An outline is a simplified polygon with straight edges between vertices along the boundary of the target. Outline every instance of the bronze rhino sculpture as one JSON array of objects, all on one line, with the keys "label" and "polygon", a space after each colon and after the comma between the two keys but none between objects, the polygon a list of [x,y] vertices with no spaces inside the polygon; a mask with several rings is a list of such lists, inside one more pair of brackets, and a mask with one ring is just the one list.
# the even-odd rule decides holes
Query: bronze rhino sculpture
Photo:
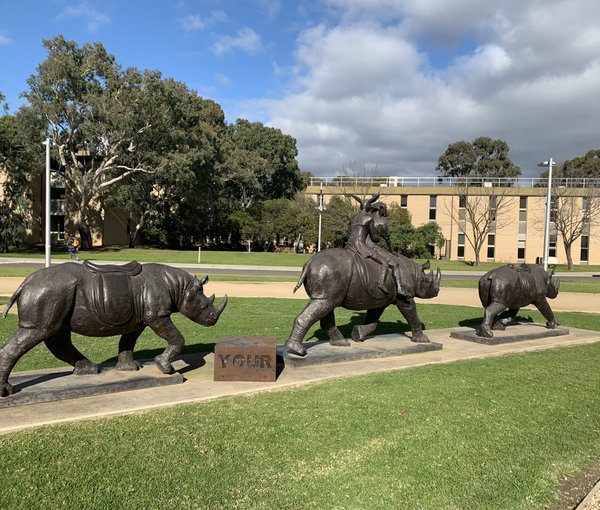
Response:
[{"label": "bronze rhino sculpture", "polygon": [[[558,294],[560,283],[560,279],[547,272],[540,266],[532,264],[522,264],[517,266],[507,265],[496,268],[488,272],[480,278],[478,286],[480,300],[485,309],[483,322],[477,331],[477,335],[489,338],[493,337],[492,329],[504,330],[506,324],[515,318],[520,308],[533,304],[542,314],[547,321],[546,326],[551,329],[556,328],[559,324],[547,300],[555,298]],[[506,311],[505,316],[500,315]]]},{"label": "bronze rhino sculpture", "polygon": [[4,312],[4,318],[15,301],[18,305],[19,328],[0,351],[0,396],[12,395],[13,389],[8,382],[9,374],[18,360],[29,350],[43,341],[54,356],[73,366],[75,374],[99,373],[99,367],[78,351],[71,341],[71,331],[86,336],[103,337],[121,335],[116,370],[137,370],[142,366],[132,357],[135,343],[145,328],[149,327],[168,343],[165,351],[154,359],[162,373],[171,373],[173,369],[171,363],[183,350],[185,339],[170,319],[172,313],[179,312],[193,321],[206,326],[212,326],[217,322],[227,302],[227,295],[218,306],[214,306],[214,295],[208,298],[204,295],[203,288],[209,276],[200,281],[184,270],[160,264],[140,264],[134,261],[124,265],[97,265],[85,260],[83,264],[65,263],[37,271],[26,278],[11,298]]}]

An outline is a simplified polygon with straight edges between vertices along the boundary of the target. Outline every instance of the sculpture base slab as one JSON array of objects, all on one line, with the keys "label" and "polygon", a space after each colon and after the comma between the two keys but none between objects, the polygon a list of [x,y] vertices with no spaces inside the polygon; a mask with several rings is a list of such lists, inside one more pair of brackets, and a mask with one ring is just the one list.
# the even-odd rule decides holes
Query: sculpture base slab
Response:
[{"label": "sculpture base slab", "polygon": [[522,323],[507,326],[504,331],[496,330],[493,331],[494,336],[490,338],[478,336],[475,329],[466,329],[452,332],[449,337],[489,345],[496,345],[506,343],[550,337],[560,336],[569,334],[569,329],[562,327],[558,327],[554,329],[547,329],[545,325],[534,323]]},{"label": "sculpture base slab", "polygon": [[118,371],[110,367],[102,367],[102,373],[91,375],[74,375],[71,370],[44,370],[28,372],[22,375],[15,374],[8,378],[15,391],[13,395],[0,399],[0,408],[45,402],[71,399],[95,395],[121,392],[182,383],[184,379],[182,374],[176,373],[168,375],[161,373],[153,362],[148,362],[141,370],[133,372]]},{"label": "sculpture base slab", "polygon": [[371,337],[362,342],[355,342],[351,341],[351,345],[347,347],[341,346],[333,346],[327,341],[303,344],[307,350],[306,356],[302,357],[289,353],[284,346],[278,347],[278,359],[283,361],[285,368],[292,368],[361,360],[413,354],[442,349],[442,344],[437,342],[423,343],[413,343],[407,335],[389,334]]}]

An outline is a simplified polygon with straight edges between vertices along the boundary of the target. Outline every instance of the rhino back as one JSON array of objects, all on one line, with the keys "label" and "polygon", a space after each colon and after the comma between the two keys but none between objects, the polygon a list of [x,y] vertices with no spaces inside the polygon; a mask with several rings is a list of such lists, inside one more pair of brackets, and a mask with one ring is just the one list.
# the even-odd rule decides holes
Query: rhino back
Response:
[{"label": "rhino back", "polygon": [[316,254],[308,261],[306,270],[305,285],[305,289],[310,298],[315,299],[328,299],[342,295],[347,293],[352,274],[352,252],[341,248],[332,248],[320,252]]}]

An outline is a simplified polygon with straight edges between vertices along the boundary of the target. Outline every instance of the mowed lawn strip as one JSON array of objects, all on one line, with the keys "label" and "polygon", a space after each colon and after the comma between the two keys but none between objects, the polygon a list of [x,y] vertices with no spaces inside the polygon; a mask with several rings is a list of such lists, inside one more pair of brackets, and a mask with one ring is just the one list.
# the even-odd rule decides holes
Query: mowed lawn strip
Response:
[{"label": "mowed lawn strip", "polygon": [[[273,276],[230,274],[209,274],[210,280],[215,281],[250,282],[297,282],[299,277],[289,276]],[[566,292],[595,293],[600,293],[600,279],[588,280],[583,281],[561,281],[560,292]],[[452,279],[452,275],[443,275],[441,282],[441,287],[470,288],[477,288],[478,282],[478,278],[468,279]],[[4,267],[0,266],[0,278],[5,277],[25,277],[37,270],[36,268],[18,267]],[[195,273],[198,275],[204,274],[200,267]]]},{"label": "mowed lawn strip", "polygon": [[[216,342],[223,336],[240,335],[275,335],[280,344],[287,340],[293,321],[306,304],[303,300],[262,298],[230,298],[229,303],[218,323],[212,327],[203,327],[178,314],[172,316],[175,323],[186,339],[186,353],[212,351]],[[482,310],[472,307],[422,304],[417,309],[426,330],[463,326],[477,327],[482,319]],[[73,334],[73,341],[79,350],[95,362],[115,362],[118,349],[118,337],[92,338]],[[23,356],[16,366],[15,371],[65,366],[65,364],[55,358],[42,343]],[[135,353],[136,359],[152,359],[165,348],[166,343],[147,327],[136,345]],[[575,312],[563,312],[556,314],[562,325],[600,331],[600,320],[598,315]],[[376,331],[377,334],[396,333],[410,330],[395,306],[387,308]],[[338,308],[335,313],[338,326],[346,338],[350,338],[352,327],[364,321],[364,314]],[[0,321],[0,346],[17,330],[17,315],[11,314],[5,319]],[[316,323],[306,336],[306,341],[325,340],[326,336]],[[520,317],[544,323],[545,321],[537,311],[521,310]]]},{"label": "mowed lawn strip", "polygon": [[[165,262],[187,264],[198,262],[198,250],[175,250],[148,248],[97,248],[92,250],[79,252],[80,260],[89,259],[101,261],[124,261],[137,260],[141,262]],[[300,267],[313,255],[282,252],[259,252],[202,250],[200,256],[200,262],[206,264],[280,266]],[[466,261],[430,260],[432,267],[438,267],[442,270],[479,271],[486,271],[504,264],[483,262],[478,267]],[[29,250],[12,252],[0,255],[4,257],[25,258],[44,258],[44,253],[39,250]],[[600,272],[600,265],[575,265],[572,270],[576,272]],[[53,252],[52,258],[65,259],[70,257],[65,249]],[[568,267],[564,264],[560,264],[556,266],[556,271],[566,271]],[[425,260],[416,260],[421,264]]]},{"label": "mowed lawn strip", "polygon": [[563,476],[573,474],[591,459],[600,457],[600,370],[600,343],[490,359],[429,366],[321,383],[287,391],[187,405],[130,416],[52,426],[0,436],[0,508],[74,508],[333,509],[376,509],[407,508],[450,509],[546,508],[554,502]]}]

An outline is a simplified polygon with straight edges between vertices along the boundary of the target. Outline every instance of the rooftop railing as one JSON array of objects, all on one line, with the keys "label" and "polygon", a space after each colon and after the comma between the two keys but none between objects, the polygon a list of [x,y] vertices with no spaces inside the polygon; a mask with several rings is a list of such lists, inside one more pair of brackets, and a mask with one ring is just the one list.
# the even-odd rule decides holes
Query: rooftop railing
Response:
[{"label": "rooftop railing", "polygon": [[[310,177],[310,186],[359,187],[459,187],[463,186],[480,187],[509,187],[530,188],[547,187],[547,178],[535,177],[531,178],[519,177],[515,178],[495,177],[441,177],[437,176],[425,177],[410,176],[406,177],[395,176],[357,177],[338,176],[336,177]],[[552,182],[553,186],[577,188],[600,188],[600,178],[553,178]]]}]

